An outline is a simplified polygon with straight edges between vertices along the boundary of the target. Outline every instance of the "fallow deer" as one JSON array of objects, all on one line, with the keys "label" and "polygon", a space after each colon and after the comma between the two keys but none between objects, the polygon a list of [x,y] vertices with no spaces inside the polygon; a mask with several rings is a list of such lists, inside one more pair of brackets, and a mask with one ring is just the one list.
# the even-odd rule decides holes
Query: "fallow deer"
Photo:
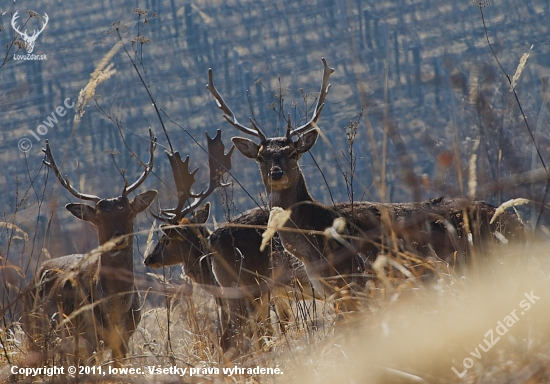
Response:
[{"label": "fallow deer", "polygon": [[[270,206],[291,210],[291,216],[279,234],[286,250],[304,262],[308,275],[317,288],[328,294],[334,293],[333,285],[361,290],[367,280],[366,270],[379,253],[386,253],[397,248],[403,251],[413,249],[417,254],[437,256],[446,259],[458,251],[459,257],[469,251],[468,233],[472,234],[474,244],[491,237],[496,230],[508,238],[522,238],[522,226],[514,216],[506,214],[493,224],[488,224],[496,208],[482,202],[472,202],[461,199],[450,199],[438,198],[419,203],[387,204],[366,202],[342,203],[329,207],[315,202],[308,190],[304,176],[298,164],[300,157],[314,146],[319,135],[317,121],[323,108],[330,86],[328,79],[334,71],[322,58],[324,67],[321,90],[312,116],[305,124],[293,129],[288,115],[286,135],[282,137],[267,137],[250,118],[251,127],[241,124],[214,86],[212,70],[208,69],[209,81],[207,87],[214,97],[226,120],[238,130],[259,139],[260,144],[246,138],[233,136],[232,140],[236,147],[244,156],[255,160],[259,163],[261,176],[268,195]],[[346,225],[338,230],[325,231],[332,227],[336,218],[344,218]],[[356,239],[343,243],[339,231]]]},{"label": "fallow deer", "polygon": [[[177,151],[174,155],[168,154],[178,192],[178,207],[168,210],[162,210],[159,218],[170,224],[161,226],[163,234],[154,248],[146,257],[144,265],[154,268],[182,264],[187,275],[207,291],[216,294],[211,286],[215,284],[210,277],[213,270],[217,283],[223,290],[223,295],[229,308],[229,327],[222,336],[222,346],[226,351],[232,347],[241,347],[237,333],[242,332],[246,321],[253,319],[252,329],[258,325],[262,333],[272,334],[270,326],[263,326],[268,315],[269,291],[275,291],[279,293],[294,282],[295,275],[305,289],[303,298],[311,298],[313,294],[305,272],[295,260],[285,253],[279,240],[275,239],[270,248],[260,252],[261,228],[266,226],[269,215],[267,211],[259,208],[248,211],[240,215],[229,224],[221,227],[210,233],[205,225],[209,215],[210,203],[196,209],[209,193],[203,193],[188,206],[183,208],[192,195],[191,189],[196,171],[189,172],[189,157],[182,161]],[[234,148],[225,156],[220,130],[214,139],[208,138],[208,146],[210,170],[210,192],[220,184],[220,177],[231,168],[230,157]],[[193,210],[196,210],[190,218],[186,218]]]},{"label": "fallow deer", "polygon": [[[91,357],[103,341],[106,349],[111,349],[115,365],[120,367],[122,358],[127,354],[128,342],[140,321],[140,297],[134,279],[133,257],[134,223],[137,214],[148,208],[157,195],[156,189],[140,193],[129,201],[128,195],[139,187],[145,180],[153,168],[154,154],[156,139],[150,130],[150,159],[140,177],[129,186],[127,178],[121,195],[115,198],[104,198],[79,192],[70,183],[68,179],[62,177],[52,154],[49,142],[46,142],[44,163],[52,170],[63,187],[80,200],[94,201],[94,206],[81,203],[66,204],[66,209],[79,219],[91,223],[97,230],[100,247],[91,253],[69,255],[49,260],[43,263],[39,269],[34,281],[34,287],[27,298],[27,315],[24,323],[33,343],[43,344],[44,349],[49,347],[46,335],[53,334],[56,338],[60,334],[73,335],[75,342],[75,354],[80,354],[79,339],[86,342],[85,356],[80,355],[80,359]],[[42,334],[43,340],[38,340]]]},{"label": "fallow deer", "polygon": [[[191,191],[197,169],[192,172],[189,171],[189,155],[183,162],[178,151],[171,153],[166,151],[170,164],[178,195],[178,205],[174,208],[161,210],[160,214],[155,216],[166,224],[159,226],[163,234],[154,248],[146,256],[144,264],[152,268],[182,264],[186,275],[196,283],[206,285],[215,284],[209,259],[204,257],[207,242],[210,232],[205,225],[210,213],[210,206],[209,202],[199,208],[202,202],[213,193],[215,189],[223,185],[221,181],[223,175],[231,169],[231,157],[234,147],[225,155],[225,148],[221,139],[221,130],[212,140],[206,132],[209,158],[210,179],[208,189],[195,196]],[[185,217],[191,214],[190,218]]]}]

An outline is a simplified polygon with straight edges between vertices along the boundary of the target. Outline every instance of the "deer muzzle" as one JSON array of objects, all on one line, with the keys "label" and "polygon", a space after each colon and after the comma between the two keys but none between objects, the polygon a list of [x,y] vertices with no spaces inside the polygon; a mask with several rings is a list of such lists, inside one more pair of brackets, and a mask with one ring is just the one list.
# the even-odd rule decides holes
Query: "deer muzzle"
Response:
[{"label": "deer muzzle", "polygon": [[274,181],[278,181],[282,179],[284,174],[283,170],[278,166],[275,166],[271,168],[269,174],[270,178]]},{"label": "deer muzzle", "polygon": [[144,261],[144,265],[153,269],[161,268],[164,264],[164,258],[163,254],[164,250],[164,243],[161,241],[156,245],[154,249],[147,254]]}]

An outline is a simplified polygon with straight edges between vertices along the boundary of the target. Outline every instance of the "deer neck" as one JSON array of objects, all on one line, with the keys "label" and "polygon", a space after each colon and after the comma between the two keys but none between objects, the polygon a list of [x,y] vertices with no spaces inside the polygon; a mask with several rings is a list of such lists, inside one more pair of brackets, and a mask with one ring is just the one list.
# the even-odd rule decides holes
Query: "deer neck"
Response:
[{"label": "deer neck", "polygon": [[203,257],[212,252],[208,242],[208,238],[211,232],[206,227],[200,226],[197,230],[196,235],[197,237],[194,242],[194,246],[191,248],[189,256],[184,265],[185,273],[197,283],[209,285],[213,284],[212,278],[212,273],[208,257]]},{"label": "deer neck", "polygon": [[298,168],[298,174],[297,183],[284,190],[280,190],[272,191],[270,195],[270,204],[271,208],[276,207],[280,207],[284,209],[288,209],[291,206],[297,203],[307,201],[314,201],[313,197],[310,194],[306,185],[305,179],[301,169]]},{"label": "deer neck", "polygon": [[100,256],[98,271],[98,284],[103,292],[110,294],[116,294],[122,292],[132,292],[134,289],[134,277],[133,254],[133,236],[128,236],[128,246],[119,250],[113,250],[109,252],[103,252]]}]

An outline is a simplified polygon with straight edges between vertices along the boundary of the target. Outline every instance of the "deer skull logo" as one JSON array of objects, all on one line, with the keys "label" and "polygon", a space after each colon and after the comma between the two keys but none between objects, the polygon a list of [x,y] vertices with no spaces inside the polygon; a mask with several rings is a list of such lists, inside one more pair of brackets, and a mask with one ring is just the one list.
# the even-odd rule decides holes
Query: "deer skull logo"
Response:
[{"label": "deer skull logo", "polygon": [[18,28],[15,21],[19,18],[18,11],[16,11],[12,18],[11,24],[14,30],[21,35],[21,37],[26,44],[27,53],[32,53],[34,48],[35,42],[38,37],[42,32],[45,28],[48,22],[49,18],[45,12],[44,16],[44,20],[42,23],[42,28],[39,30],[35,29],[31,36],[27,35],[27,30],[21,32]]}]

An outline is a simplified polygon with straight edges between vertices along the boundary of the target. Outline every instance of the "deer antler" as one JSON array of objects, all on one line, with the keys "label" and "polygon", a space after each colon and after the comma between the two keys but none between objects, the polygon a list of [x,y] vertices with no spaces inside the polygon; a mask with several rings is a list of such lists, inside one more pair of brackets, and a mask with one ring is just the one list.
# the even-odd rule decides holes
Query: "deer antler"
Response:
[{"label": "deer antler", "polygon": [[[221,138],[221,132],[219,129],[216,135],[213,139],[206,133],[208,145],[210,178],[209,185],[207,190],[196,195],[192,194],[191,187],[196,179],[194,177],[199,168],[189,173],[189,156],[186,157],[185,161],[181,161],[181,157],[177,151],[173,154],[166,152],[169,159],[178,193],[178,206],[174,208],[161,210],[161,214],[155,217],[163,221],[175,224],[182,218],[197,208],[216,188],[227,186],[221,182],[221,177],[231,169],[231,157],[234,150],[234,145],[225,155],[225,148]],[[191,197],[196,199],[185,208],[183,208]]]},{"label": "deer antler", "polygon": [[217,130],[216,136],[212,138],[206,133],[207,142],[209,157],[209,169],[210,179],[209,186],[206,192],[199,194],[203,195],[209,196],[217,187],[224,187],[228,185],[220,182],[222,176],[231,169],[231,157],[235,148],[233,145],[228,153],[224,155],[225,148],[223,143],[221,140],[221,130]]},{"label": "deer antler", "polygon": [[[330,84],[328,82],[330,76],[334,71],[334,69],[329,67],[324,57],[323,56],[322,61],[324,66],[322,84],[319,97],[312,118],[305,124],[292,130],[287,130],[287,138],[297,135],[308,130],[316,124],[322,110],[324,106],[325,100],[330,88]],[[289,119],[290,122],[290,116]]]},{"label": "deer antler", "polygon": [[207,89],[212,93],[216,100],[218,106],[224,113],[223,117],[232,125],[237,129],[244,133],[257,137],[262,141],[266,141],[266,137],[260,129],[256,125],[251,118],[249,118],[253,129],[245,126],[238,122],[237,118],[218,92],[213,83],[213,72],[211,68],[209,68],[208,73],[209,81],[207,85]]},{"label": "deer antler", "polygon": [[[319,97],[312,118],[305,124],[292,130],[290,129],[291,123],[289,114],[288,119],[288,125],[286,133],[286,137],[289,139],[293,136],[297,135],[310,129],[316,124],[322,110],[324,106],[325,100],[330,88],[330,84],[328,82],[330,76],[334,71],[334,69],[329,67],[324,57],[323,56],[322,61],[324,66],[322,84]],[[229,123],[242,132],[257,137],[262,141],[266,141],[266,137],[256,125],[250,117],[250,121],[252,128],[247,127],[240,123],[238,121],[234,114],[218,92],[213,83],[213,73],[211,68],[209,68],[208,73],[209,81],[207,85],[208,90],[212,93],[216,100],[218,106],[224,113],[224,117]]]},{"label": "deer antler", "polygon": [[172,153],[165,151],[170,163],[178,195],[178,204],[176,208],[164,209],[160,211],[160,215],[153,215],[158,219],[173,224],[177,224],[182,217],[181,212],[183,208],[188,202],[191,197],[198,197],[191,193],[191,187],[195,181],[195,175],[199,168],[197,168],[193,171],[189,173],[189,155],[183,162],[178,151]]},{"label": "deer antler", "polygon": [[88,200],[96,202],[96,203],[102,199],[98,196],[86,194],[81,193],[72,187],[69,181],[67,176],[65,176],[65,180],[61,175],[61,173],[59,170],[51,152],[51,150],[48,139],[46,141],[46,149],[42,149],[47,159],[43,159],[43,163],[51,169],[54,173],[60,182],[62,186],[68,190],[72,194],[79,199],[84,200]]},{"label": "deer antler", "polygon": [[153,134],[151,129],[149,129],[150,145],[150,155],[149,162],[144,165],[145,169],[141,175],[132,185],[128,186],[128,181],[125,177],[125,185],[123,190],[121,196],[126,197],[130,193],[137,189],[145,180],[153,168],[154,160],[154,152],[156,148],[157,138]]}]

